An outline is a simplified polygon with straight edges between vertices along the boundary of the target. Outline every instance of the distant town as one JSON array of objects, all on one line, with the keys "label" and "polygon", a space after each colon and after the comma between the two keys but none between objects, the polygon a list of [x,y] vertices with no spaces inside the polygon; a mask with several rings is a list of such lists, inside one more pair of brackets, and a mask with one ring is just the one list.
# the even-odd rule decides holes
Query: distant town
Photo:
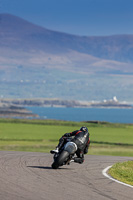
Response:
[{"label": "distant town", "polygon": [[33,113],[32,113],[24,107],[34,106],[43,107],[72,107],[91,108],[125,108],[132,109],[133,107],[133,106],[128,104],[125,102],[119,102],[116,96],[115,95],[112,99],[108,100],[104,100],[99,102],[91,101],[92,102],[84,101],[69,100],[55,99],[32,99],[5,99],[1,98],[0,101],[0,117],[37,117],[37,115]]}]

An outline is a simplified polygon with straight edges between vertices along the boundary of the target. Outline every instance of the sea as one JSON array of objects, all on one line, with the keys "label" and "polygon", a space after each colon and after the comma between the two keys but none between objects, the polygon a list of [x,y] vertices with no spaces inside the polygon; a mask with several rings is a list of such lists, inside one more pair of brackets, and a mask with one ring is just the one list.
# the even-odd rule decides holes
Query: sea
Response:
[{"label": "sea", "polygon": [[39,117],[39,119],[53,119],[57,120],[74,121],[80,122],[81,121],[101,121],[115,123],[133,123],[133,109],[117,108],[77,108],[55,107],[25,107],[29,110],[33,112],[31,113],[37,114]]}]

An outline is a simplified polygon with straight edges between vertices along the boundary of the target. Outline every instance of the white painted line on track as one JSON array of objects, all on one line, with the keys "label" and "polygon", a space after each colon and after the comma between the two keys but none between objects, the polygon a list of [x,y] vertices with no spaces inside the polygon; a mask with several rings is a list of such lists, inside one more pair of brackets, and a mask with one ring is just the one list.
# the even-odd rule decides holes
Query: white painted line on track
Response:
[{"label": "white painted line on track", "polygon": [[122,182],[115,179],[108,175],[107,172],[112,166],[109,166],[103,170],[102,173],[103,175],[111,180],[112,180],[120,184],[122,184],[129,187],[133,188],[133,186]]}]

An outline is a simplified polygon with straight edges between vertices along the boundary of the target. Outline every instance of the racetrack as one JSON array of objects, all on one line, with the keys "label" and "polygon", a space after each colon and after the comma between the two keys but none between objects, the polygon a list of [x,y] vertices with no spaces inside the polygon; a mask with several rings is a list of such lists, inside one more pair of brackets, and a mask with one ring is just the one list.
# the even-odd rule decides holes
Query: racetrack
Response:
[{"label": "racetrack", "polygon": [[76,200],[109,200],[107,199],[116,200],[127,200],[133,199],[133,189],[129,187],[119,184],[107,178],[102,175],[102,170],[108,166],[112,165],[116,162],[121,161],[133,160],[133,158],[125,157],[101,156],[97,156],[85,155],[85,161],[82,165],[80,164],[72,163],[68,166],[64,166],[57,170],[53,170],[51,167],[52,159],[52,155],[43,153],[12,152],[0,151],[0,200],[51,200]]}]

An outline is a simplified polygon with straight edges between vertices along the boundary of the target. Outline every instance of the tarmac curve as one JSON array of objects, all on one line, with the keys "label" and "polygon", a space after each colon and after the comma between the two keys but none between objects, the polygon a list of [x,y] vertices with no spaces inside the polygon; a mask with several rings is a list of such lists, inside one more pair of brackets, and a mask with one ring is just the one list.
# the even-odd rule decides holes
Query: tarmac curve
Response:
[{"label": "tarmac curve", "polygon": [[102,170],[111,165],[117,162],[121,162],[129,160],[133,160],[133,158],[129,157],[98,156],[86,155],[85,158],[85,162],[82,164],[72,163],[68,166],[64,166],[59,169],[55,170],[52,169],[51,166],[53,159],[51,154],[41,153],[16,152],[0,151],[0,200],[63,200],[116,200],[129,200],[133,199],[133,189],[120,184],[113,181],[107,178],[102,174]]}]

